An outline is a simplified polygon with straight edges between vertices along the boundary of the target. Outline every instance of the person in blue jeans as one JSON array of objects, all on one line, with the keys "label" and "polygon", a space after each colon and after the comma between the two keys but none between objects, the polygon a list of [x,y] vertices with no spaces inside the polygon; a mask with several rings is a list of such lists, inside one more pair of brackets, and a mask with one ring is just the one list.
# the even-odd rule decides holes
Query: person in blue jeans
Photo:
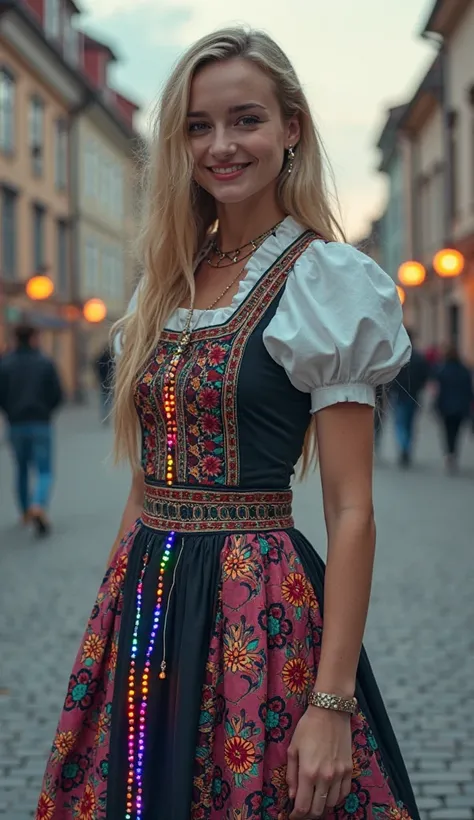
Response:
[{"label": "person in blue jeans", "polygon": [[[0,408],[6,416],[9,427],[9,438],[16,466],[16,496],[24,524],[32,522],[38,535],[47,535],[51,529],[47,512],[53,481],[53,463],[52,452],[53,440],[52,417],[62,402],[63,396],[59,375],[53,361],[39,351],[37,329],[27,325],[21,325],[15,329],[16,349],[4,356],[0,362]],[[35,472],[35,483],[30,484],[31,472]]]},{"label": "person in blue jeans", "polygon": [[414,332],[407,331],[412,343],[412,353],[410,361],[400,372],[397,378],[390,388],[390,402],[393,408],[394,418],[395,434],[398,451],[399,465],[406,468],[412,464],[415,420],[420,406],[419,401],[421,393],[430,377],[430,366],[425,356],[414,347]]}]

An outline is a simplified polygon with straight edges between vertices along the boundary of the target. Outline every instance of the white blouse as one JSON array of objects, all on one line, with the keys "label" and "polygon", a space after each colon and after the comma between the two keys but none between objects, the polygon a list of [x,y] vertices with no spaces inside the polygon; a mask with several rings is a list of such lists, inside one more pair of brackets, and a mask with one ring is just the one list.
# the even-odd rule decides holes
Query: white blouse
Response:
[{"label": "white blouse", "polygon": [[[411,344],[403,326],[401,305],[393,280],[371,259],[348,244],[314,240],[297,260],[288,277],[284,292],[274,316],[263,333],[263,342],[268,353],[285,371],[292,384],[300,391],[311,394],[312,413],[341,402],[353,402],[375,406],[375,386],[391,382],[411,357]],[[241,281],[230,306],[207,310],[194,310],[192,330],[218,325],[228,320],[267,270],[284,251],[305,229],[291,217],[287,217],[247,261],[245,277]],[[179,307],[168,320],[166,329],[178,331],[182,330],[189,310]],[[129,311],[134,309],[136,300],[135,294],[129,306]]]}]

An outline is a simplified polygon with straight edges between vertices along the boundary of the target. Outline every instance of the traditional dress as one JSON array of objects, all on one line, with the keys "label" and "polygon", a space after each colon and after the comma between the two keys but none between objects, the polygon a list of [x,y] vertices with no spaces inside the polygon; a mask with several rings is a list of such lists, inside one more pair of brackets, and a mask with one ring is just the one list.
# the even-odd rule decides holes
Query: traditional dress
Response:
[{"label": "traditional dress", "polygon": [[[246,274],[230,307],[195,312],[189,344],[181,351],[180,338],[188,313],[180,308],[171,316],[158,346],[137,382],[135,400],[143,435],[142,460],[146,481],[143,515],[122,542],[103,581],[77,657],[44,780],[36,820],[287,820],[291,809],[285,777],[288,746],[317,674],[323,628],[324,566],[316,551],[293,525],[290,483],[312,412],[343,401],[374,405],[375,386],[392,380],[411,353],[394,284],[376,264],[350,246],[322,241],[288,217],[248,260]],[[352,718],[353,772],[351,795],[327,816],[330,820],[420,820],[409,780],[365,652],[361,654],[357,680],[358,713]]]}]

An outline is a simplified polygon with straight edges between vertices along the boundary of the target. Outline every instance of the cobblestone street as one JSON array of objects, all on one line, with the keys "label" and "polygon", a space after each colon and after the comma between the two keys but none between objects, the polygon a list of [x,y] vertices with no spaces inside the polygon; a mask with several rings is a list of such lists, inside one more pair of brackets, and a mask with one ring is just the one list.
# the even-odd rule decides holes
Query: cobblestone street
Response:
[{"label": "cobblestone street", "polygon": [[[474,438],[467,435],[461,474],[450,479],[444,475],[437,437],[431,421],[425,421],[420,436],[416,466],[408,473],[395,468],[390,429],[386,431],[385,452],[376,472],[375,489],[378,536],[378,553],[366,643],[411,774],[423,820],[474,820]],[[52,511],[55,531],[49,540],[38,541],[18,527],[11,495],[11,467],[7,446],[0,445],[0,815],[8,820],[26,820],[33,815],[47,755],[61,707],[70,670],[114,538],[127,491],[127,471],[114,469],[106,459],[111,446],[111,431],[100,426],[94,404],[87,408],[65,410],[58,425],[57,482]],[[295,512],[297,524],[324,555],[324,533],[318,477],[296,490]]]}]

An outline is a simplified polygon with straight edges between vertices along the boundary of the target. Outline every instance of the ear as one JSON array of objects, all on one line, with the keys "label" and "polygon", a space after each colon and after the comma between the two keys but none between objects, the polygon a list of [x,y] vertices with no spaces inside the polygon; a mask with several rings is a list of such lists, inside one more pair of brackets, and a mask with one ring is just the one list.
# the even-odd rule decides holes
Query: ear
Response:
[{"label": "ear", "polygon": [[295,147],[298,143],[300,139],[301,133],[300,125],[298,117],[295,114],[291,119],[287,121],[286,128],[286,149],[290,146]]}]

